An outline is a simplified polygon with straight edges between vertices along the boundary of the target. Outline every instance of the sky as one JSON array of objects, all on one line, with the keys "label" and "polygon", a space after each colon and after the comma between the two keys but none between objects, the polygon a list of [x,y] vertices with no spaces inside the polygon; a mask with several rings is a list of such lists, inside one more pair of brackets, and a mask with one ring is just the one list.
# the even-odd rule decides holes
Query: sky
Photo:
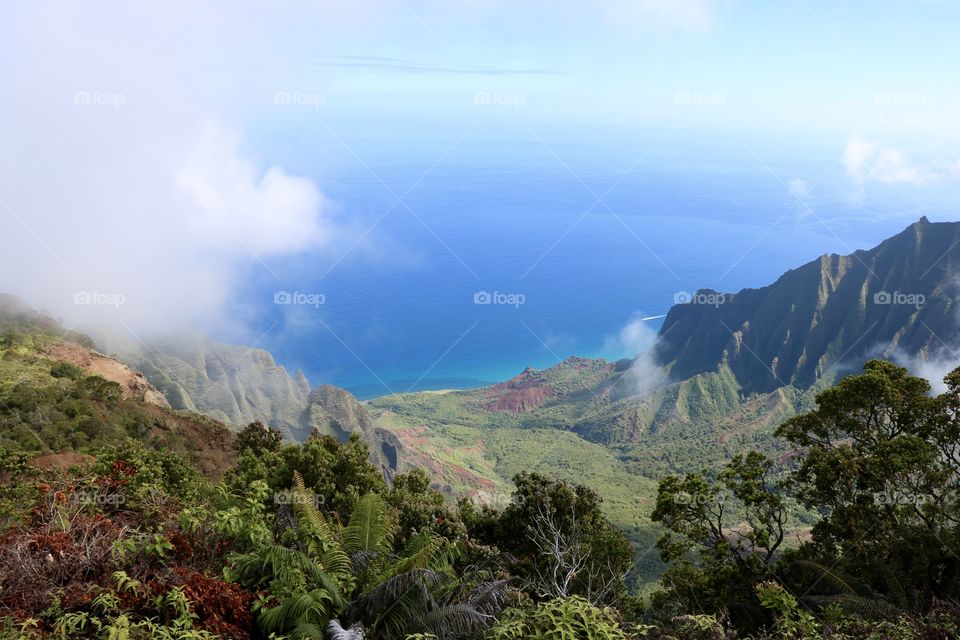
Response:
[{"label": "sky", "polygon": [[[954,192],[960,178],[960,85],[956,81],[960,3],[947,0],[883,0],[872,2],[705,0],[386,0],[245,2],[212,0],[83,3],[34,0],[5,2],[0,10],[0,70],[6,87],[0,106],[0,289],[76,323],[107,319],[139,335],[182,326],[244,325],[242,318],[224,316],[246,273],[278,258],[349,250],[376,260],[402,252],[330,196],[339,167],[369,163],[366,152],[412,158],[412,176],[429,170],[438,150],[450,149],[467,135],[532,135],[548,146],[602,139],[657,139],[658,132],[671,132],[662,151],[680,162],[709,163],[711,158],[686,156],[684,140],[735,138],[749,153],[789,158],[816,148],[829,149],[853,200],[889,188],[907,198],[921,189]],[[818,174],[784,174],[785,187],[799,201],[817,191]]]}]

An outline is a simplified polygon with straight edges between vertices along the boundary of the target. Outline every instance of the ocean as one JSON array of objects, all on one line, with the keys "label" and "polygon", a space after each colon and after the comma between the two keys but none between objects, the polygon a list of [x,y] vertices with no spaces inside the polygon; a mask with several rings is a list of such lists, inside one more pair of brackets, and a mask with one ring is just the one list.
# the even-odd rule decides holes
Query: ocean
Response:
[{"label": "ocean", "polygon": [[[679,293],[709,287],[723,292],[767,285],[786,271],[824,254],[868,248],[926,214],[933,220],[951,218],[949,194],[933,189],[913,194],[878,185],[856,185],[845,174],[840,158],[843,143],[790,145],[808,150],[800,157],[781,157],[767,140],[746,144],[735,136],[673,135],[669,144],[658,143],[658,131],[570,140],[487,130],[476,132],[451,146],[449,139],[384,141],[380,138],[342,140],[338,163],[324,160],[316,178],[337,209],[329,246],[295,257],[260,263],[248,276],[236,306],[252,323],[257,346],[270,350],[289,371],[304,370],[312,384],[335,383],[365,398],[414,390],[478,386],[512,377],[528,366],[545,368],[570,355],[616,359],[633,356],[637,345],[617,338],[630,320],[666,314]],[[313,159],[300,140],[291,162],[308,173]],[[662,318],[644,322],[654,332]]]}]

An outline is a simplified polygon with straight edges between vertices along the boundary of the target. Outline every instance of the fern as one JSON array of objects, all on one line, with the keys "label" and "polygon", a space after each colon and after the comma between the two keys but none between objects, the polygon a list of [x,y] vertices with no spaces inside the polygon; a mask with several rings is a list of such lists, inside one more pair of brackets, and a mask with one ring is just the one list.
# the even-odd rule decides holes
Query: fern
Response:
[{"label": "fern", "polygon": [[338,543],[332,529],[315,504],[311,494],[307,490],[300,474],[294,471],[293,510],[297,520],[298,528],[306,538],[307,553],[313,557],[317,558],[323,568],[330,573],[346,575],[350,573],[351,566],[349,557]]},{"label": "fern", "polygon": [[352,514],[349,522],[343,533],[343,550],[349,554],[366,551],[389,553],[392,547],[393,527],[390,521],[387,504],[379,495],[370,493],[360,499]]},{"label": "fern", "polygon": [[391,577],[411,570],[429,568],[437,571],[447,568],[446,555],[441,553],[446,545],[446,541],[430,532],[421,532],[413,537],[394,563],[388,569],[385,577]]},{"label": "fern", "polygon": [[315,589],[309,592],[285,598],[281,604],[265,611],[261,614],[258,621],[262,631],[266,634],[275,633],[288,633],[296,630],[307,637],[311,637],[308,631],[314,627],[320,631],[319,638],[323,638],[323,629],[330,617],[334,602],[329,593],[323,589]]}]

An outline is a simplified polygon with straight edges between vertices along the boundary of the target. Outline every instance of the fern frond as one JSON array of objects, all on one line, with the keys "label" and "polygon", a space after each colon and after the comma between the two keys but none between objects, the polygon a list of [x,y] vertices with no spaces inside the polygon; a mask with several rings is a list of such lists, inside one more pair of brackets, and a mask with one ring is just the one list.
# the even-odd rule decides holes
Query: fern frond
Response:
[{"label": "fern frond", "polygon": [[447,565],[445,554],[441,553],[446,544],[445,540],[430,532],[421,532],[413,537],[394,563],[387,569],[387,576],[394,576],[411,570],[428,568],[437,571],[442,570]]},{"label": "fern frond", "polygon": [[468,595],[467,600],[468,604],[481,613],[494,615],[499,613],[506,604],[508,581],[503,579],[484,582],[475,585]]},{"label": "fern frond", "polygon": [[318,559],[325,571],[335,574],[348,574],[351,568],[348,555],[344,552],[337,540],[332,528],[317,507],[313,498],[313,494],[307,490],[301,475],[295,471],[293,478],[293,512],[296,518],[299,530],[306,536],[307,552],[313,557]]},{"label": "fern frond", "polygon": [[818,582],[826,584],[830,586],[839,593],[854,594],[858,593],[853,580],[846,576],[842,576],[839,572],[832,568],[811,560],[796,560],[792,565],[806,569],[818,575]]},{"label": "fern frond", "polygon": [[434,635],[439,638],[452,638],[468,636],[478,630],[490,626],[495,620],[494,616],[481,613],[469,605],[463,604],[455,604],[438,608],[418,617],[415,624],[411,630],[426,632]]},{"label": "fern frond", "polygon": [[273,633],[283,634],[296,629],[301,629],[307,632],[314,627],[320,632],[319,638],[323,639],[323,629],[329,618],[332,602],[329,594],[322,589],[317,589],[307,593],[299,594],[287,598],[279,605],[262,612],[257,623],[266,634]]},{"label": "fern frond", "polygon": [[842,594],[833,596],[810,596],[803,598],[803,602],[819,606],[836,605],[846,612],[858,614],[862,616],[876,618],[894,618],[903,614],[900,609],[884,600],[850,594]]},{"label": "fern frond", "polygon": [[387,552],[391,550],[393,535],[393,527],[390,521],[388,507],[384,500],[379,495],[371,493],[366,495],[360,499],[352,514],[349,522],[343,533],[343,549],[349,554],[364,551],[372,551]]}]

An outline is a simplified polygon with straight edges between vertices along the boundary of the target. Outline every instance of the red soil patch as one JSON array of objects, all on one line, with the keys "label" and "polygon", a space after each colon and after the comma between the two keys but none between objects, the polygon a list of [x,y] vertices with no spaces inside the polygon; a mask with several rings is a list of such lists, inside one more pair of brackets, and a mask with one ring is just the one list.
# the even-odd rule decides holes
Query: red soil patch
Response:
[{"label": "red soil patch", "polygon": [[148,382],[141,372],[134,371],[122,363],[77,344],[70,342],[61,342],[49,349],[48,354],[55,359],[72,364],[83,369],[89,373],[119,384],[123,390],[126,399],[135,398],[154,405],[169,408],[169,404],[162,394]]},{"label": "red soil patch", "polygon": [[491,401],[485,406],[485,410],[492,412],[499,411],[515,413],[523,413],[534,409],[557,395],[552,385],[542,383],[535,378],[536,372],[528,367],[519,375],[505,382],[489,387],[487,393]]}]

